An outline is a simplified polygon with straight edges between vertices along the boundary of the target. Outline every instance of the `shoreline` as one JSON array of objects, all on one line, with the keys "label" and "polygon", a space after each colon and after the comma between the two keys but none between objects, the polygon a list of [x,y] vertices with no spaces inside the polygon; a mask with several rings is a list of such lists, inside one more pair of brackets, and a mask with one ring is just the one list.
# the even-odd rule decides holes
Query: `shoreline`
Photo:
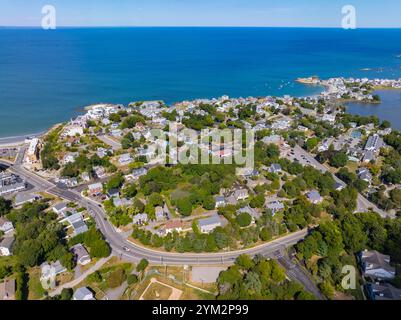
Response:
[{"label": "shoreline", "polygon": [[9,147],[16,146],[24,144],[25,140],[29,137],[30,138],[38,138],[44,135],[49,131],[47,130],[46,130],[39,133],[28,134],[24,135],[8,137],[0,137],[0,147]]},{"label": "shoreline", "polygon": [[[0,137],[0,147],[10,147],[22,145],[25,141],[26,138],[39,138],[45,135],[53,129],[63,123],[56,123],[49,128],[39,133],[25,134],[17,136],[5,137]],[[320,82],[319,76],[313,76],[308,78],[298,78],[293,81],[300,84],[325,88],[326,86]],[[352,99],[340,99],[338,100],[345,104],[349,103],[368,104],[375,104],[380,105],[383,101],[372,102],[374,101],[360,101]],[[387,86],[374,86],[373,92],[378,90],[387,91],[401,91],[401,88],[395,88]],[[95,108],[98,106],[114,105],[110,103],[96,103],[84,107],[82,110],[86,112]]]}]

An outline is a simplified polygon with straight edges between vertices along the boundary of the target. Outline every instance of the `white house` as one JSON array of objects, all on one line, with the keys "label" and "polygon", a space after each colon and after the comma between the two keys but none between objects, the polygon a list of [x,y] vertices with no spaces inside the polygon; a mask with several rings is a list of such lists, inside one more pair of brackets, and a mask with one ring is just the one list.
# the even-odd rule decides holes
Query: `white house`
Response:
[{"label": "white house", "polygon": [[57,214],[58,215],[64,214],[67,210],[68,207],[66,203],[62,202],[63,203],[59,203],[53,206],[53,212]]},{"label": "white house", "polygon": [[80,287],[75,291],[73,296],[73,300],[95,300],[93,293],[87,288],[85,287]]},{"label": "white house", "polygon": [[72,152],[65,154],[65,155],[63,159],[63,164],[73,163],[78,156],[79,154],[76,152]]},{"label": "white house", "polygon": [[12,232],[14,229],[12,222],[10,222],[7,218],[3,217],[0,217],[0,231],[4,232],[6,234]]},{"label": "white house", "polygon": [[41,268],[41,275],[40,280],[42,281],[46,281],[50,280],[54,276],[56,276],[67,271],[67,269],[61,264],[59,260],[55,262],[50,264],[47,262],[42,263]]}]

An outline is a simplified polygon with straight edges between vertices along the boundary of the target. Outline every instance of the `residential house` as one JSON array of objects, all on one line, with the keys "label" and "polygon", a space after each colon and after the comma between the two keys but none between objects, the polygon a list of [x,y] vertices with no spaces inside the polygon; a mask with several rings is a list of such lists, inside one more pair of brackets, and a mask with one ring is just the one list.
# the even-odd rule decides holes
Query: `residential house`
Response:
[{"label": "residential house", "polygon": [[183,228],[183,225],[181,221],[179,220],[170,220],[172,221],[168,221],[165,226],[165,232],[166,234],[171,233],[175,232],[174,231],[178,232],[182,232]]},{"label": "residential house", "polygon": [[377,152],[381,149],[380,148],[384,146],[384,142],[382,138],[377,134],[371,135],[368,139],[364,149],[366,151],[370,151]]},{"label": "residential house", "polygon": [[122,200],[119,196],[117,197],[113,197],[113,203],[115,207],[127,207],[131,205],[132,205],[132,200],[126,198],[122,198]]},{"label": "residential house", "polygon": [[63,161],[62,161],[64,165],[68,164],[69,163],[73,163],[79,155],[79,153],[77,152],[69,152],[65,154],[63,158]]},{"label": "residential house", "polygon": [[41,275],[40,280],[46,282],[52,279],[53,277],[58,275],[67,271],[67,269],[61,264],[59,260],[55,262],[50,264],[47,262],[42,263],[41,268]]},{"label": "residential house", "polygon": [[127,165],[131,163],[132,163],[133,160],[130,154],[128,153],[124,154],[122,154],[119,159],[120,166],[121,165]]},{"label": "residential house", "polygon": [[386,300],[401,300],[401,290],[395,287],[388,283],[369,283],[365,285],[365,287],[368,298],[371,300],[383,301]]},{"label": "residential house", "polygon": [[100,166],[97,166],[93,167],[93,170],[97,178],[101,179],[105,177],[106,175],[106,171],[104,167]]},{"label": "residential house", "polygon": [[75,236],[77,235],[85,232],[88,231],[88,228],[81,213],[77,212],[67,217],[66,220],[69,222],[73,229],[73,236]]},{"label": "residential house", "polygon": [[14,236],[7,236],[3,238],[3,239],[0,243],[0,256],[8,256],[12,255],[12,249],[14,242]]},{"label": "residential house", "polygon": [[390,256],[382,254],[379,252],[374,250],[370,251],[366,250],[359,253],[359,259],[361,263],[362,272],[364,276],[368,276],[374,279],[382,280],[385,279],[387,280],[395,278],[395,268],[390,265]]},{"label": "residential house", "polygon": [[327,122],[334,123],[336,119],[336,115],[332,114],[324,114],[322,118],[322,121]]},{"label": "residential house", "polygon": [[99,158],[103,158],[109,155],[110,154],[114,153],[113,152],[111,149],[107,149],[100,147],[97,150],[97,154]]},{"label": "residential house", "polygon": [[314,190],[307,193],[307,197],[310,202],[314,204],[318,204],[322,202],[323,200],[323,198],[317,190]]},{"label": "residential house", "polygon": [[216,196],[215,199],[215,204],[216,202],[215,208],[223,207],[226,206],[227,203],[225,197],[223,196]]},{"label": "residential house", "polygon": [[253,223],[261,217],[261,213],[260,213],[256,210],[252,208],[248,205],[248,206],[241,208],[238,210],[238,214],[242,213],[246,213],[250,215]]},{"label": "residential house", "polygon": [[64,215],[68,208],[67,203],[61,202],[63,203],[59,203],[53,206],[53,212],[57,214],[58,215]]},{"label": "residential house", "polygon": [[253,168],[238,168],[237,171],[237,175],[243,176],[245,178],[249,178],[254,177],[259,175],[259,171]]},{"label": "residential house", "polygon": [[271,173],[276,173],[276,174],[281,172],[282,170],[282,168],[280,164],[272,164],[269,168],[268,172],[269,171]]},{"label": "residential house", "polygon": [[142,168],[135,169],[132,171],[132,175],[134,179],[138,179],[142,176],[146,175],[148,171],[146,168],[142,167]]},{"label": "residential house", "polygon": [[368,163],[375,160],[376,158],[374,152],[370,150],[367,150],[363,152],[363,157],[362,161],[366,163]]},{"label": "residential house", "polygon": [[103,187],[102,183],[96,183],[88,186],[88,192],[90,195],[95,197],[100,196],[103,194]]},{"label": "residential house", "polygon": [[285,207],[283,203],[279,201],[275,201],[267,204],[266,207],[267,209],[271,210],[273,216],[278,212],[283,211]]},{"label": "residential house", "polygon": [[13,279],[6,279],[1,283],[0,284],[0,301],[6,301],[15,300],[15,290],[16,292],[15,280]]},{"label": "residential house", "polygon": [[115,188],[111,188],[113,189],[109,189],[107,192],[107,195],[109,199],[111,199],[115,197],[119,197],[120,196],[120,192],[119,189]]},{"label": "residential house", "polygon": [[94,297],[93,292],[92,292],[86,287],[80,287],[74,292],[73,296],[73,300],[96,300]]},{"label": "residential house", "polygon": [[339,191],[343,190],[345,187],[342,183],[336,182],[334,185],[334,190]]},{"label": "residential house", "polygon": [[83,245],[79,243],[72,247],[71,250],[74,255],[74,256],[76,263],[77,263],[81,265],[85,265],[91,262],[91,260],[90,256],[88,252]]},{"label": "residential house", "polygon": [[365,181],[369,183],[371,183],[372,179],[373,179],[372,174],[371,174],[369,169],[367,168],[361,168],[357,170],[357,174],[358,178]]},{"label": "residential house", "polygon": [[12,222],[11,222],[5,217],[0,217],[0,231],[5,232],[3,233],[7,234],[13,231],[14,229]]},{"label": "residential house", "polygon": [[247,199],[249,197],[248,190],[243,188],[239,189],[238,189],[234,191],[234,194],[233,194],[236,200],[239,201]]},{"label": "residential house", "polygon": [[208,233],[212,232],[215,228],[223,226],[222,225],[222,221],[219,215],[218,216],[217,214],[210,217],[198,220],[198,224],[199,228],[202,233]]},{"label": "residential house", "polygon": [[148,223],[148,215],[145,213],[141,214],[138,214],[133,216],[133,224],[135,225],[142,226]]},{"label": "residential house", "polygon": [[89,182],[91,179],[90,174],[87,172],[83,172],[81,175],[81,177],[82,181],[87,182]]}]

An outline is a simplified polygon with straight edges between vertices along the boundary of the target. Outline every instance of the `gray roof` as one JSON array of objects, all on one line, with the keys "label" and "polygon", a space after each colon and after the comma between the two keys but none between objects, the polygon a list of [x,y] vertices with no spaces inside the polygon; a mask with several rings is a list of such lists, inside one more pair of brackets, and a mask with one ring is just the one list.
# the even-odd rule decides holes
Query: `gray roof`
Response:
[{"label": "gray roof", "polygon": [[71,250],[73,253],[77,258],[77,260],[79,260],[87,256],[89,256],[88,252],[83,245],[79,243],[72,247],[71,246]]},{"label": "gray roof", "polygon": [[88,228],[85,222],[83,220],[81,221],[77,221],[79,222],[72,223],[72,225],[74,229],[74,235],[77,235],[85,232],[88,231]]},{"label": "gray roof", "polygon": [[133,217],[133,223],[137,223],[136,224],[140,222],[144,223],[148,221],[148,215],[145,213],[141,214],[138,214]]},{"label": "gray roof", "polygon": [[4,194],[11,193],[17,191],[22,190],[26,188],[26,186],[25,182],[17,182],[10,185],[0,186],[0,194]]},{"label": "gray roof", "polygon": [[318,201],[322,200],[322,198],[319,192],[315,190],[311,191],[307,194],[308,199],[310,199],[312,201]]},{"label": "gray roof", "polygon": [[382,254],[380,252],[373,250],[369,251],[366,251],[362,252],[361,261],[362,259],[364,270],[367,265],[371,265],[370,269],[382,268],[383,269],[390,272],[395,272],[395,268],[391,266],[390,266],[389,262],[390,260],[390,256]]},{"label": "gray roof", "polygon": [[222,222],[219,216],[218,215],[214,215],[212,216],[207,218],[201,219],[198,220],[199,227],[203,227],[207,226],[219,224],[220,226]]},{"label": "gray roof", "polygon": [[92,300],[93,298],[93,294],[89,289],[85,287],[81,287],[76,290],[73,296],[73,299],[76,300],[83,300],[87,298],[87,296],[92,296]]},{"label": "gray roof", "polygon": [[276,202],[272,202],[267,204],[267,208],[272,210],[273,211],[277,211],[282,210],[284,209],[284,205],[283,203],[279,201],[274,201]]},{"label": "gray roof", "polygon": [[370,284],[370,285],[372,292],[374,295],[374,300],[401,300],[401,290],[395,287],[388,283],[378,284],[374,283]]},{"label": "gray roof", "polygon": [[62,210],[67,209],[67,204],[63,202],[61,203],[59,203],[53,206],[53,208],[57,210],[57,211],[61,211]]},{"label": "gray roof", "polygon": [[275,172],[277,171],[281,171],[282,169],[280,164],[275,163],[270,166],[270,170]]},{"label": "gray roof", "polygon": [[384,144],[383,139],[379,136],[376,134],[369,137],[365,146],[365,150],[377,150],[381,148]]},{"label": "gray roof", "polygon": [[0,243],[0,247],[2,247],[6,248],[11,251],[12,245],[13,247],[14,240],[15,240],[13,236],[7,236],[9,237],[4,237],[4,238]]},{"label": "gray roof", "polygon": [[143,176],[141,175],[146,175],[147,173],[147,169],[142,167],[143,168],[139,168],[132,171],[132,175],[136,177]]}]

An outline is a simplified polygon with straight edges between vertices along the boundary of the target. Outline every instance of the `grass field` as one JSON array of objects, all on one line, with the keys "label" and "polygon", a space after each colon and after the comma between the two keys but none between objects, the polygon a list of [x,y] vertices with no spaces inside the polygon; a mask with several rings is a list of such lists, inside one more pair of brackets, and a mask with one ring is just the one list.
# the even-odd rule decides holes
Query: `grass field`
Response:
[{"label": "grass field", "polygon": [[40,280],[41,272],[40,268],[34,268],[29,271],[29,279],[28,286],[29,292],[28,299],[31,300],[37,300],[43,297],[45,292],[45,289],[43,289],[42,285]]}]

